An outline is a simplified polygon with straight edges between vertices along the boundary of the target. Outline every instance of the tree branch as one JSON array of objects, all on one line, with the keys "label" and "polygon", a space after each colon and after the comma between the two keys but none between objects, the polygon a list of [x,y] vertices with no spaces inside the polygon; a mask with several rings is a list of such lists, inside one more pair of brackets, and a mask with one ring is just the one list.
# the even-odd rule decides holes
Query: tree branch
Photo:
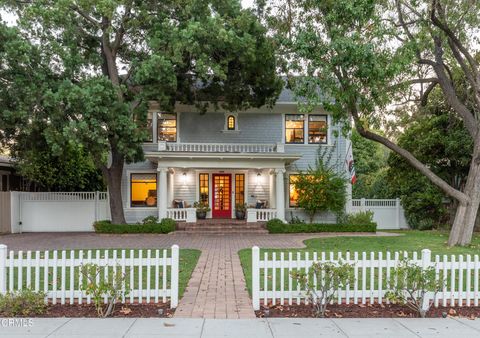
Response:
[{"label": "tree branch", "polygon": [[88,15],[87,13],[77,6],[71,6],[72,9],[84,18],[89,22],[99,27],[101,24],[101,22]]},{"label": "tree branch", "polygon": [[435,86],[439,84],[439,82],[437,81],[430,83],[430,84],[422,95],[420,101],[420,105],[422,106],[426,106],[428,102],[428,97],[432,91],[435,87]]}]

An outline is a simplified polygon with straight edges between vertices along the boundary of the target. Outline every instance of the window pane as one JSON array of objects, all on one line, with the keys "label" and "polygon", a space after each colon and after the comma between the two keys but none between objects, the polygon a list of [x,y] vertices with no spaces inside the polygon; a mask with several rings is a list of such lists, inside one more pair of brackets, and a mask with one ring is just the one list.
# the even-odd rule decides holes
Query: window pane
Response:
[{"label": "window pane", "polygon": [[199,198],[200,202],[207,204],[209,204],[209,174],[200,174],[199,177]]},{"label": "window pane", "polygon": [[230,130],[235,130],[235,117],[233,116],[228,116],[227,123],[227,129]]},{"label": "window pane", "polygon": [[304,114],[289,114],[285,116],[285,129],[286,143],[304,143]]},{"label": "window pane", "polygon": [[158,113],[157,122],[158,137],[158,141],[176,142],[177,136],[177,122],[175,113]]},{"label": "window pane", "polygon": [[295,186],[295,183],[297,179],[298,175],[290,175],[289,178],[289,206],[291,207],[295,207],[297,206],[298,196],[298,191]]},{"label": "window pane", "polygon": [[327,132],[328,128],[327,123],[327,115],[309,115],[309,121],[308,140],[310,144],[319,143],[327,143]]},{"label": "window pane", "polygon": [[244,204],[245,202],[245,175],[243,174],[236,174],[235,177],[235,205],[240,204]]},{"label": "window pane", "polygon": [[157,207],[157,179],[156,174],[131,174],[131,207]]}]

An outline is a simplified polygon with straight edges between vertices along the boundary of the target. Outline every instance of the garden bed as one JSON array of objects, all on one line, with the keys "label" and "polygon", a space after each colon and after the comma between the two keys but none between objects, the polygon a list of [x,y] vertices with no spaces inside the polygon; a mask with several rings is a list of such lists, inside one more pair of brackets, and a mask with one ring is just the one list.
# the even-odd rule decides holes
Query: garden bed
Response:
[{"label": "garden bed", "polygon": [[[333,304],[328,306],[326,313],[326,318],[419,318],[418,314],[406,306],[390,304],[381,305],[379,304],[366,305],[356,304]],[[299,304],[301,305],[287,305],[261,306],[261,310],[255,311],[257,318],[269,317],[284,318],[315,318],[311,305]],[[471,319],[480,318],[480,307],[468,307],[432,307],[426,316],[430,318],[441,318],[445,316],[456,317],[461,317]]]},{"label": "garden bed", "polygon": [[[170,309],[170,302],[165,303],[151,304],[117,304],[114,312],[111,317],[128,318],[128,317],[153,318],[151,317],[160,318],[169,318],[173,316],[175,309]],[[46,312],[42,314],[33,314],[24,316],[18,315],[15,317],[42,318],[69,317],[81,317],[98,318],[94,304],[80,304],[67,305],[55,304],[51,304],[46,307]],[[159,312],[160,308],[163,312],[161,315]],[[2,313],[0,311],[0,317],[3,317]]]}]

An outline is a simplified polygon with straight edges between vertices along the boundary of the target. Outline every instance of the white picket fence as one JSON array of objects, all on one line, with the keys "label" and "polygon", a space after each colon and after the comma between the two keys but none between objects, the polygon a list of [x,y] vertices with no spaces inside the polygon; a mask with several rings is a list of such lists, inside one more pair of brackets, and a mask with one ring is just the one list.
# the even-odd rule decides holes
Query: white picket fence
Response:
[{"label": "white picket fence", "polygon": [[119,268],[125,277],[123,289],[127,292],[121,302],[155,303],[166,302],[169,298],[171,308],[176,308],[178,304],[179,282],[179,249],[178,245],[173,245],[170,250],[77,250],[28,251],[8,252],[7,246],[0,244],[0,293],[4,294],[8,291],[15,291],[27,288],[39,292],[44,292],[46,296],[45,301],[50,303],[73,304],[92,303],[91,296],[84,291],[86,280],[80,271],[82,265],[90,263],[100,266],[102,271],[97,278],[97,284],[101,278],[107,279],[116,275]]},{"label": "white picket fence", "polygon": [[[307,302],[307,295],[306,290],[301,290],[299,283],[291,278],[291,271],[302,271],[307,273],[314,262],[337,262],[341,261],[353,265],[354,273],[353,285],[348,285],[337,292],[336,303],[359,304],[389,302],[385,298],[386,292],[390,290],[392,272],[402,258],[409,258],[424,268],[435,267],[437,281],[442,278],[445,286],[435,297],[434,306],[472,306],[479,306],[479,276],[480,264],[478,255],[442,256],[436,255],[432,261],[430,249],[423,249],[420,256],[415,252],[409,255],[405,252],[386,252],[385,257],[382,252],[342,253],[325,252],[303,253],[296,251],[295,255],[291,252],[269,253],[265,252],[261,260],[260,251],[259,247],[252,247],[252,300],[254,309],[258,311],[262,300],[264,305],[271,304],[299,304],[303,301]],[[433,300],[433,293],[426,295]],[[321,281],[314,281],[315,285]]]}]

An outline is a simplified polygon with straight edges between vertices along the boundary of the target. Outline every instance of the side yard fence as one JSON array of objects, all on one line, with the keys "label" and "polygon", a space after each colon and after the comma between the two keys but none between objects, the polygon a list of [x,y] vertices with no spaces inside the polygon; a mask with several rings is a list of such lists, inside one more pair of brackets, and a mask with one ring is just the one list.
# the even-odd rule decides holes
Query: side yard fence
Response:
[{"label": "side yard fence", "polygon": [[377,224],[379,229],[404,229],[409,227],[405,217],[405,213],[399,198],[395,199],[363,199],[354,199],[349,201],[347,207],[347,212],[355,213],[361,211],[372,211],[374,214],[374,220]]},{"label": "side yard fence", "polygon": [[[354,283],[338,290],[336,302],[349,304],[384,303],[389,303],[385,296],[394,282],[391,277],[394,269],[402,258],[407,258],[413,260],[423,268],[434,267],[437,280],[443,280],[444,288],[436,295],[434,306],[479,306],[479,276],[480,264],[478,255],[473,256],[437,255],[432,258],[430,250],[423,249],[420,256],[415,252],[409,256],[406,252],[385,253],[385,257],[382,252],[342,253],[325,252],[303,253],[297,252],[294,256],[293,252],[269,253],[265,252],[262,259],[259,247],[252,247],[252,299],[254,310],[260,310],[260,304],[297,304],[308,299],[306,290],[301,290],[300,284],[291,278],[290,273],[294,271],[302,271],[307,273],[314,262],[342,262],[354,265]],[[434,295],[430,293],[426,296],[432,301]],[[315,279],[314,286],[322,282]]]},{"label": "side yard fence", "polygon": [[46,296],[45,301],[55,304],[91,304],[92,298],[84,292],[87,282],[80,270],[83,265],[91,263],[101,267],[101,272],[97,277],[97,284],[102,277],[105,281],[116,275],[119,268],[125,277],[122,287],[125,295],[122,301],[129,303],[157,303],[170,301],[171,308],[176,308],[178,304],[179,288],[179,246],[173,245],[170,250],[96,250],[28,251],[8,252],[7,246],[0,244],[0,293],[11,292],[28,288],[37,292],[44,292]]}]

